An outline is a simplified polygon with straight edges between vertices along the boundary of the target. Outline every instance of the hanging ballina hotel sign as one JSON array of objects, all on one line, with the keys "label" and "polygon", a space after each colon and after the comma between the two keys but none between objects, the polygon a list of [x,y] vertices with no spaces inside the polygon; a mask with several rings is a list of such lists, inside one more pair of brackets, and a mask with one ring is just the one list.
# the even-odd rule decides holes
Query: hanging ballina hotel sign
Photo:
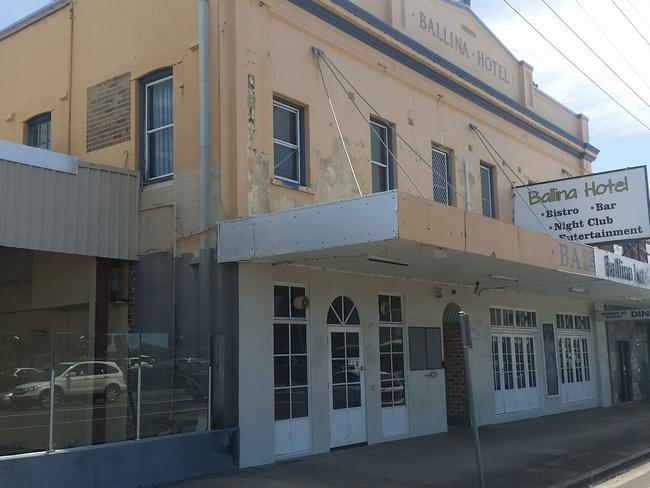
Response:
[{"label": "hanging ballina hotel sign", "polygon": [[648,205],[648,188],[646,166],[620,170],[518,187],[514,194],[514,224],[542,232],[547,232],[559,238],[579,243],[590,244],[650,238],[650,215]]}]

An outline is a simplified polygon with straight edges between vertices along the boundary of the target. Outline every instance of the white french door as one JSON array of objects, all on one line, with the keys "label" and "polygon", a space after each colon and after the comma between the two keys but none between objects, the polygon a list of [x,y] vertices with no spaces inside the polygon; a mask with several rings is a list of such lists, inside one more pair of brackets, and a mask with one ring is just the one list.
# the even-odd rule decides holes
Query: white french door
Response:
[{"label": "white french door", "polygon": [[562,333],[558,338],[558,359],[560,367],[560,375],[561,383],[560,392],[562,403],[569,403],[590,400],[593,398],[591,379],[589,338],[587,334],[570,334]]},{"label": "white french door", "polygon": [[363,361],[362,327],[346,326],[329,328],[330,357],[330,447],[336,447],[366,442],[366,435],[365,401]]},{"label": "white french door", "polygon": [[537,386],[537,373],[535,351],[535,339],[533,335],[525,334],[500,333],[492,335],[492,346],[493,380],[495,396],[495,404],[496,414],[504,414],[531,410],[539,407],[539,394]]}]

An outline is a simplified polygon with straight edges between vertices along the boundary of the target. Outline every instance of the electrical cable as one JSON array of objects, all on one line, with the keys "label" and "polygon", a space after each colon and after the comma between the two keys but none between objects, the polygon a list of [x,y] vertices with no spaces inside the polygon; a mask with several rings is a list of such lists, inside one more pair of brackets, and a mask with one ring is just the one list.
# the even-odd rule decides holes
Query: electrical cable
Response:
[{"label": "electrical cable", "polygon": [[564,19],[546,0],[541,0],[551,11],[573,34],[590,52],[600,60],[602,64],[606,66],[612,74],[613,74],[632,92],[648,107],[650,108],[650,104],[632,87],[597,53],[588,43],[584,41],[580,35],[567,23]]},{"label": "electrical cable", "polygon": [[[396,163],[399,169],[401,169],[423,198],[427,198],[424,193],[401,164],[386,142],[384,142],[373,125],[371,120],[369,120],[358,106],[355,101],[348,96],[348,92],[327,61],[325,53],[320,50],[316,53],[319,55],[319,59],[322,57],[334,77],[339,84],[346,95],[346,96],[351,102],[367,124],[373,133],[385,148]],[[398,133],[393,129],[394,134]]]},{"label": "electrical cable", "polygon": [[[505,160],[482,132],[476,125],[472,124],[470,127],[475,131],[480,141],[493,159],[496,166],[500,168],[498,160],[500,160],[503,165],[508,168],[515,177],[523,186],[527,186],[526,182],[521,178]],[[517,187],[513,186],[512,188],[542,226],[547,234],[553,237],[557,237],[551,234],[539,217],[519,191]],[[547,212],[551,212],[544,202],[540,202],[542,206]],[[562,223],[554,214],[553,216],[554,220],[561,225]],[[567,230],[568,236],[575,237],[573,233],[569,230]],[[506,177],[510,182],[510,177],[504,172]],[[498,159],[493,155],[491,150],[493,150]]]},{"label": "electrical cable", "polygon": [[513,11],[541,37],[558,53],[584,76],[604,94],[646,129],[650,131],[650,126],[648,125],[635,115],[620,102],[610,94],[583,70],[579,67],[559,48],[552,42],[517,10],[508,0],[503,0]]},{"label": "electrical cable", "polygon": [[611,38],[604,29],[600,27],[600,26],[596,20],[581,3],[581,0],[575,0],[578,5],[585,14],[591,21],[601,34],[609,43],[616,51],[621,58],[642,83],[650,90],[650,85],[646,82],[644,77],[639,73],[631,62],[627,58],[623,52],[619,49]]},{"label": "electrical cable", "polygon": [[[330,69],[341,87],[347,94],[348,92],[336,73],[340,75],[351,88],[378,117],[383,118],[380,114],[354,85],[350,81],[345,75],[327,55],[322,51],[322,56],[326,64]],[[415,155],[421,161],[435,174],[446,182],[446,186],[450,189],[463,200],[467,202],[469,208],[471,209],[472,205],[467,201],[466,197],[462,194],[442,175],[414,149],[412,145],[407,141],[395,130],[393,131],[397,138],[405,144]],[[370,122],[358,106],[354,100],[351,100],[357,110],[368,123]]]},{"label": "electrical cable", "polygon": [[650,42],[641,32],[631,20],[614,0],[609,0],[623,16],[627,21],[635,30],[648,46],[650,46]]},{"label": "electrical cable", "polygon": [[314,52],[317,56],[317,61],[320,74],[329,103],[330,107],[337,129],[346,156],[359,194],[361,196],[363,195],[349,154],[343,136],[330,95],[324,77],[321,67],[319,51],[314,48]]}]

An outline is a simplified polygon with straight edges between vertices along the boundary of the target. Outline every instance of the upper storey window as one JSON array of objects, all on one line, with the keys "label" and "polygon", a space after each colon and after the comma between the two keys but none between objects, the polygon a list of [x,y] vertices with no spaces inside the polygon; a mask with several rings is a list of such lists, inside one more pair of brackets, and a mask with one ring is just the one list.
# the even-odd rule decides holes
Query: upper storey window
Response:
[{"label": "upper storey window", "polygon": [[27,122],[27,131],[26,144],[33,147],[49,150],[51,142],[51,113],[49,112],[34,117]]},{"label": "upper storey window", "polygon": [[173,86],[171,69],[165,69],[141,79],[142,94],[141,99],[141,111],[143,123],[142,132],[142,149],[143,173],[146,181],[152,181],[173,176]]},{"label": "upper storey window", "polygon": [[273,105],[273,132],[274,154],[274,177],[290,184],[306,186],[305,172],[305,145],[304,108],[282,99],[274,96]]},{"label": "upper storey window", "polygon": [[487,217],[496,218],[495,194],[494,187],[494,179],[493,168],[485,164],[481,163],[480,168],[481,193],[482,201],[482,209],[483,215]]},{"label": "upper storey window", "polygon": [[433,196],[435,201],[447,205],[452,205],[452,179],[451,164],[449,155],[447,152],[432,146],[432,159],[433,181]]},{"label": "upper storey window", "polygon": [[391,127],[386,123],[373,120],[370,125],[371,129],[371,160],[372,182],[372,193],[380,192],[392,189],[392,153],[391,149],[392,143],[392,134]]}]

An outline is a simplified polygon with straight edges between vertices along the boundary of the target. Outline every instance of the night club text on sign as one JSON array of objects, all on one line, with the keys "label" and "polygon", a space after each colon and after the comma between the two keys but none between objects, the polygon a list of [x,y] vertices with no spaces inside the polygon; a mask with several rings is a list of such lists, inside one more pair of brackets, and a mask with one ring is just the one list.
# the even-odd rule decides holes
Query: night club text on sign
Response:
[{"label": "night club text on sign", "polygon": [[644,239],[650,237],[650,214],[648,208],[648,191],[646,167],[638,167],[518,187],[514,194],[515,224],[541,232],[547,232],[556,237],[578,243],[589,244]]}]

